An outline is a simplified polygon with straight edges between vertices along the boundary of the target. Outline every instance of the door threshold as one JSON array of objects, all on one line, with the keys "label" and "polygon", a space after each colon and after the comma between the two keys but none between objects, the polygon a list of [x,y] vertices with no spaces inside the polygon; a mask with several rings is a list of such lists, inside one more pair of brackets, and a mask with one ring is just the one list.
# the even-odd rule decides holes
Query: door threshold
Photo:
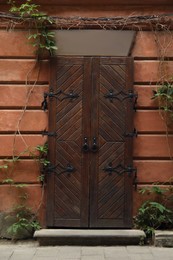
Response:
[{"label": "door threshold", "polygon": [[145,240],[145,233],[141,230],[129,229],[117,229],[115,230],[105,229],[89,230],[79,229],[40,229],[42,230],[35,231],[34,236],[38,241],[40,246],[61,245],[83,245],[87,246],[108,245],[139,245],[141,241]]}]

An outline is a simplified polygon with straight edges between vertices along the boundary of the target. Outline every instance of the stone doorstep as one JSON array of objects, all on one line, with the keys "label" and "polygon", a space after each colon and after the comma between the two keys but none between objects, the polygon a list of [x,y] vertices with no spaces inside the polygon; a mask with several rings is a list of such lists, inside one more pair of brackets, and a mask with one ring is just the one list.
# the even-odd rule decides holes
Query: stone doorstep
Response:
[{"label": "stone doorstep", "polygon": [[145,239],[145,234],[143,231],[139,230],[104,230],[106,229],[100,230],[91,230],[71,229],[41,229],[43,230],[35,231],[34,236],[38,241],[40,246],[61,245],[88,245],[92,246],[99,245],[139,245],[140,241]]},{"label": "stone doorstep", "polygon": [[167,231],[157,230],[154,232],[153,241],[154,246],[159,247],[173,247],[173,231]]}]

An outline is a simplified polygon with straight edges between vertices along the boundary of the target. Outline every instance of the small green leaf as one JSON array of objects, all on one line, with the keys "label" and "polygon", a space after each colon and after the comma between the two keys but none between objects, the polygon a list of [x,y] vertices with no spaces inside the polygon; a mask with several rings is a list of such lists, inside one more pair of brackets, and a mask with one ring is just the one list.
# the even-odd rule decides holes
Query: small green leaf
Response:
[{"label": "small green leaf", "polygon": [[14,182],[14,180],[9,178],[5,179],[1,182],[4,183],[9,184],[13,184]]},{"label": "small green leaf", "polygon": [[29,186],[26,184],[16,184],[15,187],[18,188],[23,188]]}]

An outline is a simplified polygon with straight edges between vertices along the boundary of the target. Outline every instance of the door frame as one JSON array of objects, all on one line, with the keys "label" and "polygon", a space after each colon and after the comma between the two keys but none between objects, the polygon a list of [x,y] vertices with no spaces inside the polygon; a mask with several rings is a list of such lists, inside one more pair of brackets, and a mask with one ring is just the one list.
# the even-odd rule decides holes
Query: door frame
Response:
[{"label": "door frame", "polygon": [[[88,189],[95,191],[89,185],[95,185],[96,178],[95,174],[91,174],[93,180],[89,184],[88,172],[83,180],[82,186],[84,187],[84,191],[85,195],[82,203],[85,204],[85,209],[82,213],[83,222],[80,227],[87,227],[89,207],[89,203],[95,199],[96,200],[94,191],[89,198],[89,193]],[[48,193],[47,208],[47,219],[50,220],[46,223],[50,227],[54,227],[54,221],[53,214],[50,214],[50,212],[54,212],[54,196],[55,192],[53,182],[54,184],[54,174],[51,174],[47,180],[47,189]],[[55,132],[56,118],[54,115],[56,115],[56,110],[55,99],[49,99],[49,132]],[[56,65],[57,57],[51,58],[51,70],[50,91],[54,92],[56,85]],[[49,147],[54,147],[49,150],[49,158],[51,158],[51,162],[55,165],[55,142],[54,137],[49,137],[48,140]],[[85,76],[84,84],[87,84],[87,80],[90,75],[92,68],[91,60],[86,57],[85,61],[87,65],[88,70]],[[133,69],[132,62],[132,58],[125,57],[124,59],[129,60],[130,67],[128,77],[128,81],[130,85],[132,82]],[[129,210],[132,216],[132,205],[133,207],[132,198],[132,191],[131,192],[131,196],[127,197],[127,201],[131,204],[131,209],[129,206]],[[90,91],[87,91],[87,86],[85,86],[84,89],[86,91],[85,95],[90,95],[90,98],[93,93],[90,93]],[[127,222],[130,228],[132,224],[132,218],[130,220],[128,217]],[[97,72],[93,77],[93,81],[97,84],[96,80],[97,76]],[[89,110],[91,109],[90,105],[86,103],[86,109]],[[93,128],[91,130],[93,136],[95,130],[93,124]],[[132,190],[132,179],[127,185],[130,185]],[[132,156],[132,147],[130,144],[130,150]],[[85,153],[86,158],[90,155]],[[95,227],[95,225],[91,225],[90,228]],[[94,62],[98,63],[97,62],[97,57]],[[95,104],[95,100],[91,101]],[[86,123],[90,123],[87,120]],[[88,135],[92,135],[89,132]],[[96,223],[96,220],[92,220]],[[90,210],[93,211],[92,207]],[[86,183],[88,184],[86,188]],[[127,215],[129,216],[129,211]],[[88,160],[84,160],[85,162]],[[88,167],[85,168],[88,169]],[[116,58],[118,57],[113,57]],[[84,127],[85,129],[85,124]]]}]

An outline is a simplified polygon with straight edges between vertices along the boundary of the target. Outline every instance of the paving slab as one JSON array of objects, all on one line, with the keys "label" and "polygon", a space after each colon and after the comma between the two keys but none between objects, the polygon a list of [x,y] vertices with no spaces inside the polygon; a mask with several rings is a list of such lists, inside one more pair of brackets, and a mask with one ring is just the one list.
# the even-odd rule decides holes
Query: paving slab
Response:
[{"label": "paving slab", "polygon": [[[60,260],[58,259],[60,258],[56,257],[48,256],[50,257],[46,256],[35,256],[31,259],[34,260]],[[23,260],[25,260],[24,258]]]},{"label": "paving slab", "polygon": [[129,254],[131,253],[135,254],[134,253],[138,254],[142,254],[151,253],[150,248],[149,247],[141,246],[127,246],[127,250]]},{"label": "paving slab", "polygon": [[83,256],[82,255],[81,260],[105,260],[104,256],[96,255],[91,255],[89,256]]},{"label": "paving slab", "polygon": [[54,246],[42,247],[33,245],[33,248],[29,245],[23,245],[17,244],[19,245],[15,245],[8,247],[8,245],[0,245],[0,260],[75,260],[135,260],[173,260],[173,248],[162,248],[150,246],[89,246]]},{"label": "paving slab", "polygon": [[38,248],[35,253],[35,256],[39,257],[43,256],[56,257],[58,255],[58,251],[60,251],[56,248],[50,248],[52,247],[47,248],[43,247],[45,248]]},{"label": "paving slab", "polygon": [[104,255],[104,251],[103,247],[99,247],[95,246],[97,247],[83,247],[82,249],[82,253],[81,251],[82,256],[85,255]]}]

